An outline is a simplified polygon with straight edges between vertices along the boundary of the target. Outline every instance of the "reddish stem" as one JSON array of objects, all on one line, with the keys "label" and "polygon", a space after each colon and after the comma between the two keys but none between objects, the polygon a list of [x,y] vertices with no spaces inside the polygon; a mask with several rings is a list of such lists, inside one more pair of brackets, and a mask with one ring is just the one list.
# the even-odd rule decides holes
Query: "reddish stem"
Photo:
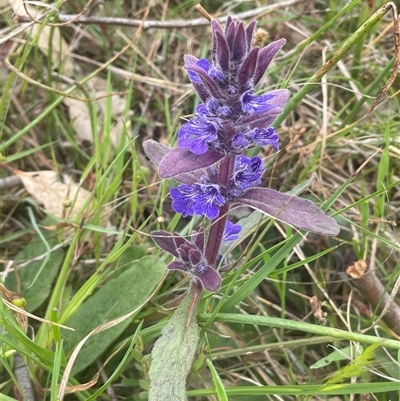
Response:
[{"label": "reddish stem", "polygon": [[[216,268],[216,263],[226,224],[229,207],[226,203],[225,205],[220,208],[219,216],[212,221],[205,252],[206,259],[209,265]],[[232,174],[234,168],[235,156],[224,159],[221,163],[219,169],[219,182],[222,188],[226,188],[229,180]]]},{"label": "reddish stem", "polygon": [[201,282],[197,279],[196,279],[191,282],[192,291],[192,295],[191,293],[192,298],[189,307],[188,317],[186,325],[186,327],[189,327],[191,323],[192,319],[195,314],[200,298],[201,300],[202,287],[203,289]]}]

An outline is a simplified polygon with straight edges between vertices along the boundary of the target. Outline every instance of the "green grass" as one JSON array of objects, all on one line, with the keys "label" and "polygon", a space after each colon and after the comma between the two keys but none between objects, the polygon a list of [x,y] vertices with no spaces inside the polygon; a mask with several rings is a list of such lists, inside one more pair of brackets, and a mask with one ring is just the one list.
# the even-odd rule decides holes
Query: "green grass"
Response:
[{"label": "green grass", "polygon": [[[149,237],[150,230],[164,229],[186,235],[202,221],[183,219],[172,212],[168,192],[173,182],[161,181],[143,152],[142,141],[151,138],[173,147],[179,125],[193,113],[198,102],[182,68],[184,53],[206,58],[210,48],[210,28],[202,26],[144,30],[139,34],[136,28],[105,24],[52,26],[50,13],[42,22],[17,34],[11,8],[3,7],[1,27],[6,59],[0,68],[0,172],[2,291],[0,322],[0,400],[18,400],[17,390],[25,384],[15,370],[15,353],[22,355],[36,399],[56,401],[65,392],[65,400],[146,400],[151,348],[190,285],[187,278],[164,268],[170,257],[158,250]],[[345,274],[345,255],[350,251],[371,264],[389,292],[396,286],[400,267],[400,174],[399,97],[394,95],[400,83],[397,77],[384,102],[368,115],[368,110],[390,76],[394,57],[392,29],[371,47],[371,43],[392,21],[390,13],[372,15],[385,2],[376,0],[371,10],[366,1],[342,1],[300,2],[257,17],[259,27],[268,31],[268,41],[284,37],[288,40],[262,80],[261,89],[286,87],[293,93],[284,113],[277,122],[281,151],[276,154],[268,149],[257,149],[267,165],[264,184],[284,192],[301,190],[301,196],[312,200],[339,221],[342,233],[336,238],[298,233],[276,221],[255,215],[243,216],[239,208],[232,213],[245,227],[246,237],[225,252],[229,261],[242,260],[240,265],[222,275],[223,285],[217,294],[204,293],[199,307],[200,343],[186,386],[190,400],[329,400],[333,395],[344,401],[356,399],[352,395],[371,393],[376,400],[399,400],[399,339],[379,317]],[[147,11],[148,2],[108,2],[95,8],[92,15],[161,21],[199,19],[194,0],[181,2],[157,2]],[[28,193],[20,183],[5,185],[5,176],[53,170],[64,183],[65,195],[50,199],[63,213],[48,217],[40,185]],[[258,10],[262,1],[239,2],[205,1],[202,5],[215,16]],[[354,353],[313,370],[309,367],[333,352],[332,346],[340,350],[350,346]],[[327,318],[325,327],[313,314],[309,299],[316,295]],[[79,13],[85,3],[75,1],[55,4],[65,13]],[[85,117],[79,123],[69,114],[81,107]],[[59,50],[61,39],[73,48],[69,54]],[[73,188],[77,184],[86,195],[82,203]],[[361,356],[354,351],[360,343],[365,347]],[[23,311],[11,305],[24,306],[21,297],[27,301]],[[81,103],[66,103],[66,97]]]}]

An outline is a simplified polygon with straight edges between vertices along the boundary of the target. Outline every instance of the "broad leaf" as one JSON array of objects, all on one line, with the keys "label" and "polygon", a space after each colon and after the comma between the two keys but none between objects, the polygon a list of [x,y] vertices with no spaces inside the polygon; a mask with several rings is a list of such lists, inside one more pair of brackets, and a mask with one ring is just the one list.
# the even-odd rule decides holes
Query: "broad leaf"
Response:
[{"label": "broad leaf", "polygon": [[[158,167],[160,166],[161,162],[167,155],[173,151],[173,149],[166,146],[153,140],[150,139],[143,142],[143,147],[146,154],[153,163]],[[201,177],[205,174],[205,170],[202,169],[191,172],[179,174],[173,177],[176,180],[182,183],[191,185],[196,183],[200,181]]]},{"label": "broad leaf", "polygon": [[[51,292],[53,280],[55,279],[63,260],[64,254],[63,250],[60,248],[53,250],[54,247],[60,243],[56,232],[52,231],[46,231],[42,233],[47,242],[47,246],[38,235],[34,235],[30,241],[14,258],[14,268],[17,268],[17,272],[9,273],[5,281],[5,286],[10,290],[16,292],[20,292],[27,302],[25,309],[29,312],[32,312],[42,305]],[[19,264],[24,267],[18,269]]]},{"label": "broad leaf", "polygon": [[150,381],[149,396],[148,401],[184,401],[187,399],[186,394],[186,378],[192,365],[199,340],[199,329],[197,324],[196,315],[197,311],[191,309],[191,304],[193,292],[191,291],[175,312],[167,325],[162,330],[162,334],[154,346],[151,356],[152,358],[149,373]]},{"label": "broad leaf", "polygon": [[[70,320],[66,322],[67,326],[74,328],[75,332],[64,332],[70,351],[88,334],[102,323],[109,322],[128,313],[145,304],[149,297],[165,275],[167,266],[155,256],[146,256],[133,262],[129,268],[115,278],[112,278],[107,282],[93,295],[84,302]],[[72,373],[74,374],[84,369],[96,360],[124,330],[132,322],[130,318],[100,333],[95,335],[86,342],[76,360]]]},{"label": "broad leaf", "polygon": [[162,178],[175,178],[179,181],[179,175],[190,172],[206,168],[214,164],[223,158],[223,156],[209,149],[206,153],[199,155],[194,154],[188,149],[176,148],[165,156],[160,163],[159,168],[159,176]]},{"label": "broad leaf", "polygon": [[278,220],[291,225],[299,229],[303,229],[325,235],[337,235],[340,229],[336,221],[332,218],[328,216],[318,207],[311,201],[276,191],[272,189],[264,188],[255,188],[247,191],[240,197],[236,198],[234,202],[255,208]]}]

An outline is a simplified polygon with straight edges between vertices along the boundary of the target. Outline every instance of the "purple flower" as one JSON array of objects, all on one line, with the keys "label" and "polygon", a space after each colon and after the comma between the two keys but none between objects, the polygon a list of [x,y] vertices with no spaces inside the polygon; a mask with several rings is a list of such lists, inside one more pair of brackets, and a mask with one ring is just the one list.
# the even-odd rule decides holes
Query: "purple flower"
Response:
[{"label": "purple flower", "polygon": [[[244,154],[247,148],[258,146],[271,146],[278,151],[278,136],[272,125],[277,116],[281,114],[290,94],[286,89],[273,90],[256,96],[256,87],[273,58],[285,43],[284,38],[261,48],[252,46],[252,37],[255,26],[255,20],[246,26],[241,22],[228,17],[225,30],[214,20],[212,26],[213,43],[210,60],[200,59],[190,55],[184,57],[186,69],[193,86],[203,102],[196,108],[195,116],[181,127],[178,133],[178,148],[173,150],[153,141],[146,141],[144,145],[145,152],[158,167],[160,178],[174,178],[182,184],[178,187],[171,189],[172,208],[185,216],[199,215],[211,219],[216,219],[211,227],[206,252],[210,264],[214,266],[222,240],[227,213],[231,204],[250,206],[297,228],[334,236],[339,230],[337,223],[309,201],[272,190],[259,187],[264,169],[262,161],[259,157],[248,158]],[[196,265],[199,272],[207,266],[201,264],[199,254],[182,247],[178,258]],[[232,237],[226,233],[225,238]]]},{"label": "purple flower", "polygon": [[170,189],[170,195],[173,200],[172,207],[177,213],[182,213],[184,217],[191,215],[202,215],[210,219],[216,218],[219,214],[219,207],[225,204],[225,199],[220,193],[220,189],[219,185],[213,184],[197,184],[191,185],[183,184],[178,187]]},{"label": "purple flower", "polygon": [[239,150],[249,148],[250,146],[254,146],[254,144],[261,146],[271,145],[276,151],[279,150],[278,137],[276,133],[274,128],[271,127],[266,129],[262,128],[255,128],[245,133],[241,132],[235,135],[232,139],[232,147]]},{"label": "purple flower", "polygon": [[243,111],[249,113],[258,113],[268,111],[274,106],[270,103],[276,96],[272,93],[267,93],[263,95],[257,96],[253,95],[251,90],[243,94],[241,98],[242,106]]},{"label": "purple flower", "polygon": [[158,246],[177,258],[166,267],[171,270],[180,270],[184,272],[194,280],[199,280],[204,288],[208,291],[215,292],[221,287],[221,278],[218,272],[209,265],[204,255],[204,232],[192,234],[192,242],[188,240],[176,233],[172,234],[163,230],[151,232],[151,237]]},{"label": "purple flower", "polygon": [[[199,59],[195,61],[196,65],[203,69],[211,78],[217,81],[222,81],[224,78],[222,71],[217,70],[216,68],[212,66],[208,59]],[[190,70],[188,70],[188,75],[192,83],[201,83],[201,79],[200,79],[198,74],[197,73]]]},{"label": "purple flower", "polygon": [[198,114],[187,123],[181,127],[178,133],[178,145],[182,148],[189,148],[191,152],[198,155],[206,153],[208,149],[208,143],[209,143],[217,139],[217,130],[214,124],[211,123],[206,120],[199,114]]},{"label": "purple flower", "polygon": [[239,234],[242,228],[242,226],[238,224],[233,224],[231,221],[227,220],[225,227],[225,228],[222,241],[225,242],[234,241],[240,238],[238,234]]},{"label": "purple flower", "polygon": [[240,132],[236,134],[235,134],[232,139],[231,141],[233,149],[234,148],[240,150],[246,149],[250,147],[251,143],[251,142],[247,136],[241,132]]},{"label": "purple flower", "polygon": [[246,135],[249,139],[250,140],[260,146],[264,146],[271,145],[276,151],[279,150],[278,136],[276,133],[274,128],[271,127],[266,129],[262,128],[256,128],[247,133]]},{"label": "purple flower", "polygon": [[233,180],[235,185],[242,190],[244,190],[250,187],[255,186],[261,183],[261,177],[264,172],[264,169],[262,161],[259,157],[255,156],[251,158],[244,156],[238,156],[235,160],[235,167],[233,176]]},{"label": "purple flower", "polygon": [[214,99],[210,99],[204,104],[200,104],[196,109],[197,113],[205,117],[215,119],[220,123],[227,119],[232,118],[232,111],[230,107],[226,106],[222,106],[220,102]]}]

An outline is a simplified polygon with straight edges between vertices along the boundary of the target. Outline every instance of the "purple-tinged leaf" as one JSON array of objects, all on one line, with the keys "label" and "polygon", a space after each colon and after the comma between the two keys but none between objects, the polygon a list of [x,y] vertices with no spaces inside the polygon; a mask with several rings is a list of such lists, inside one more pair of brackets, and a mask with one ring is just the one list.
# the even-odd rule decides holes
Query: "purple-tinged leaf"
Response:
[{"label": "purple-tinged leaf", "polygon": [[143,146],[145,153],[154,164],[158,167],[162,159],[169,153],[174,149],[155,141],[151,139],[150,139],[143,142]]},{"label": "purple-tinged leaf", "polygon": [[195,155],[188,149],[176,148],[167,154],[161,161],[159,165],[159,176],[162,178],[178,178],[178,175],[202,169],[214,164],[223,158],[223,156],[209,149],[206,153],[199,155]]},{"label": "purple-tinged leaf", "polygon": [[234,21],[232,17],[233,16],[228,15],[225,26],[225,32],[227,32],[229,27],[233,22],[234,24]]},{"label": "purple-tinged leaf", "polygon": [[184,272],[187,273],[187,268],[183,263],[178,260],[175,260],[173,261],[167,265],[167,269],[170,270],[179,270]]},{"label": "purple-tinged leaf", "polygon": [[204,270],[204,266],[206,266],[202,263],[202,259],[203,257],[202,252],[199,251],[201,250],[195,249],[191,249],[188,251],[189,261],[191,264],[192,265],[197,267],[197,270],[203,272]]},{"label": "purple-tinged leaf", "polygon": [[182,401],[187,399],[186,392],[186,379],[192,366],[198,345],[199,339],[199,329],[197,323],[197,303],[193,301],[199,296],[192,289],[170,319],[168,323],[161,331],[161,336],[154,345],[151,355],[151,362],[149,372],[150,379],[148,401]]},{"label": "purple-tinged leaf", "polygon": [[203,83],[192,82],[192,85],[198,95],[202,101],[202,102],[206,102],[210,97],[210,95],[208,91],[203,84]]},{"label": "purple-tinged leaf", "polygon": [[249,82],[252,78],[255,70],[256,68],[257,60],[257,56],[259,51],[259,47],[254,47],[249,53],[241,66],[238,76],[238,81],[241,86],[245,88]]},{"label": "purple-tinged leaf", "polygon": [[173,177],[173,179],[183,184],[193,185],[201,181],[201,178],[207,173],[206,169],[200,169],[193,172],[183,173],[184,174],[179,174]]},{"label": "purple-tinged leaf", "polygon": [[275,107],[271,109],[264,112],[258,113],[254,113],[250,114],[241,120],[240,119],[240,124],[237,128],[238,131],[245,131],[257,128],[261,129],[269,127],[277,117],[282,111],[282,109],[278,107]]},{"label": "purple-tinged leaf", "polygon": [[335,220],[327,215],[311,201],[279,192],[272,189],[264,188],[255,188],[247,191],[233,202],[255,208],[276,219],[300,229],[304,229],[308,231],[315,232],[324,235],[336,235],[340,232],[340,228]]},{"label": "purple-tinged leaf", "polygon": [[217,55],[219,47],[218,43],[217,34],[221,34],[224,38],[225,44],[226,42],[225,37],[222,28],[218,22],[219,21],[213,20],[211,21],[212,35],[212,49],[211,54],[212,62],[215,64],[219,63],[218,62],[218,55]]},{"label": "purple-tinged leaf", "polygon": [[236,21],[234,21],[229,17],[228,18],[226,25],[225,34],[226,40],[228,44],[231,53],[233,50],[233,43],[236,31]]},{"label": "purple-tinged leaf", "polygon": [[238,22],[235,36],[233,46],[232,52],[233,60],[240,61],[242,60],[246,53],[246,37],[243,23],[242,22]]},{"label": "purple-tinged leaf", "polygon": [[[149,140],[144,141],[143,146],[146,154],[153,163],[158,167],[165,156],[173,151],[173,149],[168,147],[153,140],[149,138]],[[206,173],[206,170],[202,169],[197,170],[197,171],[179,174],[173,178],[178,181],[185,184],[192,185],[200,181],[201,177]]]},{"label": "purple-tinged leaf", "polygon": [[196,245],[201,251],[204,251],[205,239],[204,231],[201,231],[197,233],[193,236],[193,241]]},{"label": "purple-tinged leaf", "polygon": [[245,30],[246,36],[246,40],[247,52],[250,51],[252,43],[253,34],[256,24],[256,20],[252,20],[248,25]]},{"label": "purple-tinged leaf", "polygon": [[221,278],[218,272],[211,267],[206,265],[206,269],[200,274],[197,277],[201,282],[204,288],[205,289],[210,292],[215,292],[219,290],[222,282]]},{"label": "purple-tinged leaf", "polygon": [[274,95],[274,96],[269,102],[272,106],[277,107],[283,108],[286,104],[290,95],[290,91],[286,89],[276,89],[278,90],[273,90],[268,92],[268,94]]},{"label": "purple-tinged leaf", "polygon": [[187,54],[183,56],[185,64],[185,65],[188,64],[188,65],[191,64],[196,64],[199,59],[196,57],[192,55]]},{"label": "purple-tinged leaf", "polygon": [[182,242],[177,238],[177,234],[173,234],[167,231],[163,230],[160,230],[151,232],[151,237],[156,244],[162,249],[168,252],[174,256],[179,258],[179,254],[177,248],[182,245],[185,240],[181,236]]},{"label": "purple-tinged leaf", "polygon": [[216,31],[215,33],[216,49],[215,55],[216,59],[216,65],[218,65],[219,63],[220,68],[224,71],[228,71],[229,67],[229,48],[224,35],[222,31]]},{"label": "purple-tinged leaf", "polygon": [[258,83],[264,74],[269,65],[275,56],[282,47],[286,43],[286,39],[280,39],[273,42],[268,45],[260,50],[258,54],[257,67],[254,76],[254,86]]}]

